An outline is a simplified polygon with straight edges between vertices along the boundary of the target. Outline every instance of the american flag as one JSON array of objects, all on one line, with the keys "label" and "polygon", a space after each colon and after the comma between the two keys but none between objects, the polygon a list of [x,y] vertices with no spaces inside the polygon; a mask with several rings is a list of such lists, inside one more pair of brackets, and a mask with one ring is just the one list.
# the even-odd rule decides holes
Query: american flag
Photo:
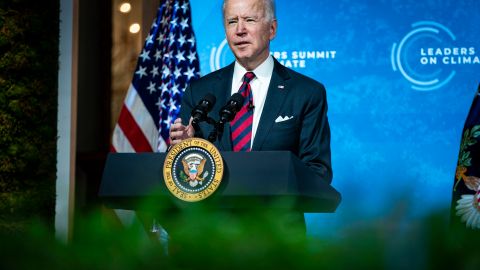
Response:
[{"label": "american flag", "polygon": [[195,38],[192,27],[190,5],[188,0],[166,0],[158,9],[156,18],[152,25],[149,35],[145,41],[143,49],[138,59],[135,72],[122,107],[118,121],[113,132],[111,152],[141,152],[166,151],[169,138],[168,134],[170,126],[179,114],[182,95],[189,82],[200,77],[198,56],[196,49]]}]

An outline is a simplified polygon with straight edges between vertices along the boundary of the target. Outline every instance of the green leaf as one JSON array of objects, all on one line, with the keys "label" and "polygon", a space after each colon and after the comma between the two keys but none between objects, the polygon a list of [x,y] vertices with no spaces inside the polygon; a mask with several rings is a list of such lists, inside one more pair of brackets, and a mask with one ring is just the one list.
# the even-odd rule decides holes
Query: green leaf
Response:
[{"label": "green leaf", "polygon": [[465,161],[465,165],[463,166],[467,167],[471,166],[471,160],[473,159],[469,158]]},{"label": "green leaf", "polygon": [[466,152],[464,152],[462,156],[463,161],[464,160],[470,157],[470,152],[468,151]]},{"label": "green leaf", "polygon": [[466,142],[466,145],[469,146],[473,145],[477,143],[478,142],[474,139],[469,138]]},{"label": "green leaf", "polygon": [[480,125],[478,125],[474,126],[471,130],[471,133],[477,133],[475,132],[480,131]]}]

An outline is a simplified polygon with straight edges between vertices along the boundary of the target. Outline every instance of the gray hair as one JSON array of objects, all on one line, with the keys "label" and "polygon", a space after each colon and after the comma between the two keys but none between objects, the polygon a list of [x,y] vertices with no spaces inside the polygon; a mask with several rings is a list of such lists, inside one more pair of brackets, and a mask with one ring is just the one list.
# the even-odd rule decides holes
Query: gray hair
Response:
[{"label": "gray hair", "polygon": [[[265,18],[270,22],[276,20],[276,13],[275,4],[275,0],[260,0],[264,2],[265,12]],[[226,5],[229,0],[224,0],[222,8],[222,13],[225,18],[225,9]]]}]

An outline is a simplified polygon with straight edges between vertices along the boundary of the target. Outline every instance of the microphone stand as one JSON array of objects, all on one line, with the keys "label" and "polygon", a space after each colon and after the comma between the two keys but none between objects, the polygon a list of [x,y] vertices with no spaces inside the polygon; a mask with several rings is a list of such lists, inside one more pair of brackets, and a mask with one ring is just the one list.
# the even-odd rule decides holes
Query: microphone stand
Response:
[{"label": "microphone stand", "polygon": [[208,139],[209,141],[213,143],[217,138],[220,139],[223,134],[224,130],[224,124],[222,121],[218,121],[213,123],[213,129],[210,133]]},{"label": "microphone stand", "polygon": [[207,140],[213,143],[223,134],[224,127],[224,123],[215,121],[214,119],[210,117],[206,117],[205,119],[201,119],[200,121],[192,121],[192,125],[194,129],[195,133],[196,133],[200,132],[200,128],[199,123],[204,122],[205,122],[210,125],[213,126],[213,130],[210,133]]},{"label": "microphone stand", "polygon": [[194,132],[195,134],[201,131],[200,130],[199,122],[195,121],[192,121],[192,125],[194,129]]},{"label": "microphone stand", "polygon": [[[208,137],[208,140],[212,143],[214,143],[216,140],[218,136],[219,127],[219,123],[214,120],[213,118],[209,117],[206,120],[207,123],[213,126],[213,130],[210,133]],[[222,134],[223,132],[223,126],[222,129]]]}]

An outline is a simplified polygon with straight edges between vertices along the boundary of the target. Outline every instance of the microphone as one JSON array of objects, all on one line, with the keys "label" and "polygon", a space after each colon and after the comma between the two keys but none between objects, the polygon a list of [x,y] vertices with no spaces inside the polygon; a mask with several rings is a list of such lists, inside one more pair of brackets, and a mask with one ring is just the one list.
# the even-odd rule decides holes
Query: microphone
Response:
[{"label": "microphone", "polygon": [[244,97],[239,93],[234,93],[227,102],[227,104],[222,107],[219,112],[220,118],[219,123],[220,125],[233,120],[236,114],[241,108],[244,102]]},{"label": "microphone", "polygon": [[207,93],[203,99],[194,107],[191,113],[192,119],[193,117],[192,124],[196,125],[201,122],[207,120],[207,116],[208,114],[212,109],[216,102],[216,98],[213,94],[209,93]]}]

